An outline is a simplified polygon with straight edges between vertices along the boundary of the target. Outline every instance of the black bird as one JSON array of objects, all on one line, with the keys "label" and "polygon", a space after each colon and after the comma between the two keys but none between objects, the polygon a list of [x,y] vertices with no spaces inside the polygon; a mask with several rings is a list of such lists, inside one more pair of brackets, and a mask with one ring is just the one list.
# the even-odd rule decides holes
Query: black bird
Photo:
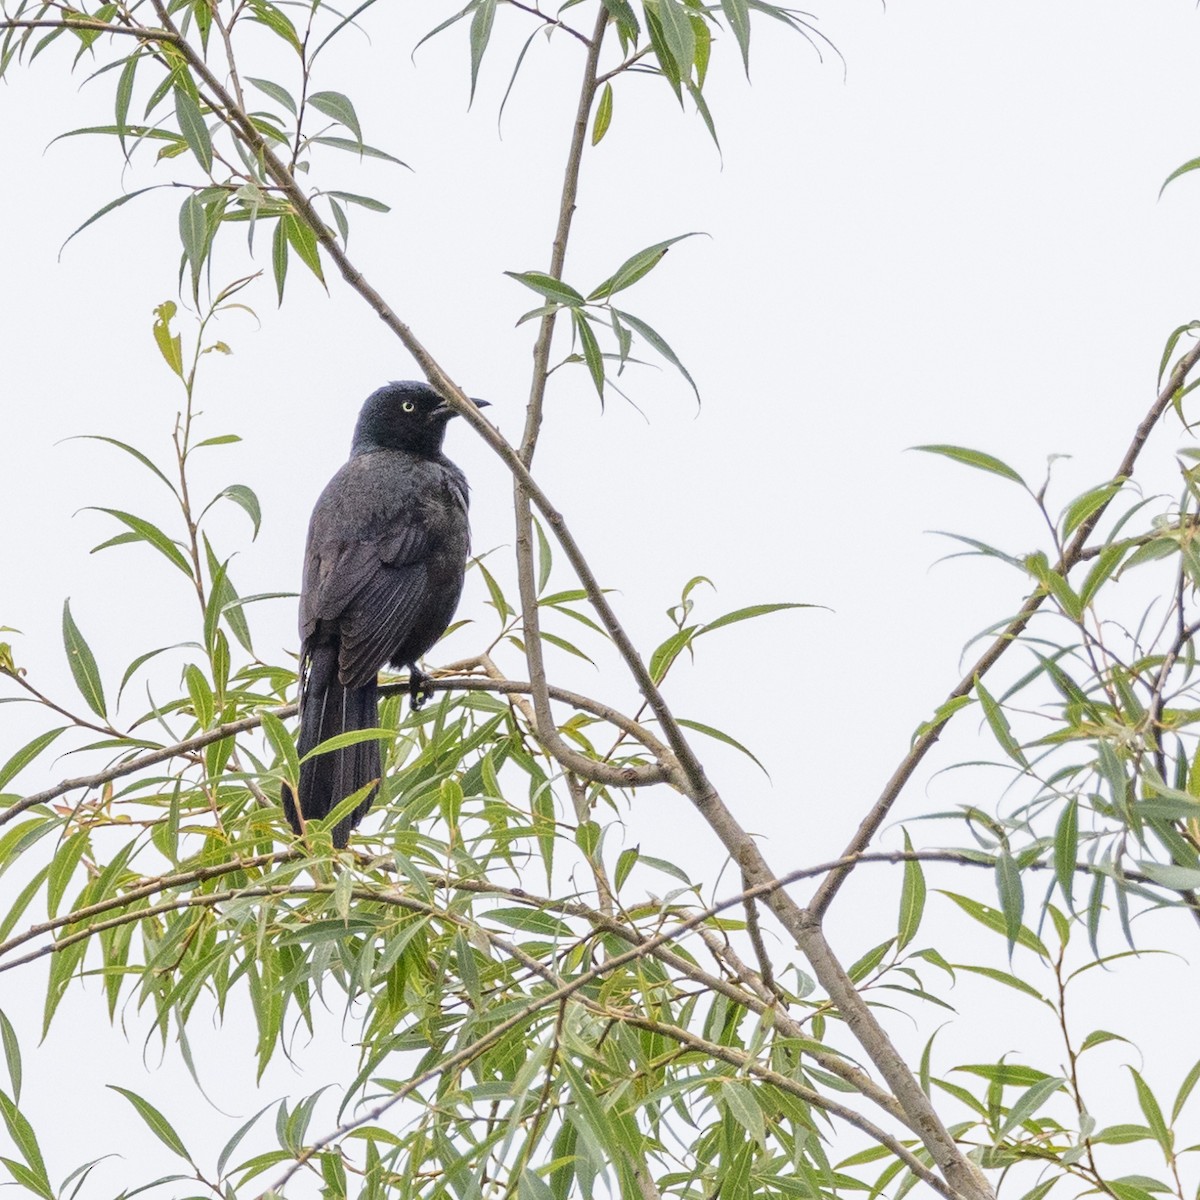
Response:
[{"label": "black bird", "polygon": [[[299,610],[301,663],[299,755],[303,755],[335,734],[378,727],[377,674],[385,664],[409,669],[412,708],[424,703],[426,678],[416,664],[444,633],[459,602],[469,550],[468,484],[461,470],[441,453],[446,424],[456,411],[424,382],[402,381],[379,388],[365,402],[355,428],[349,461],[330,480],[317,502],[309,525]],[[382,777],[380,742],[367,740],[311,758],[301,766],[298,805],[289,785],[283,785],[283,806],[293,830],[300,833],[301,819],[323,818],[344,798]],[[377,786],[332,831],[334,845],[341,848],[373,802]]]}]

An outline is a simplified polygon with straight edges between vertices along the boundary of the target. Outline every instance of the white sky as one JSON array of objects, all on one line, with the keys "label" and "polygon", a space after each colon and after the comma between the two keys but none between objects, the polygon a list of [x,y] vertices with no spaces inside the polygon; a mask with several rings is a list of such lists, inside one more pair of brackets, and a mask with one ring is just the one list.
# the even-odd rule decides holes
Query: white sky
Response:
[{"label": "white sky", "polygon": [[[962,644],[1019,603],[1019,579],[996,566],[960,560],[929,569],[948,546],[924,531],[950,527],[1022,552],[1040,543],[1033,507],[1003,482],[903,450],[924,442],[983,447],[1039,480],[1048,454],[1073,455],[1054,469],[1059,503],[1109,476],[1153,394],[1159,355],[1170,329],[1196,316],[1194,233],[1200,178],[1157,191],[1170,170],[1200,152],[1199,17],[1191,4],[897,2],[833,6],[819,22],[846,58],[819,63],[800,41],[757,21],[748,87],[731,44],[717,46],[709,91],[724,156],[654,79],[621,84],[608,138],[587,156],[567,279],[587,289],[642,245],[694,229],[710,235],[681,243],[627,301],[671,342],[701,386],[703,408],[668,371],[631,377],[648,422],[614,397],[603,414],[582,368],[556,376],[540,460],[543,480],[646,650],[670,632],[662,613],[692,574],[707,574],[720,591],[698,596],[708,617],[756,601],[796,599],[830,607],[715,633],[668,689],[679,713],[729,730],[765,760],[771,782],[722,749],[707,755],[715,778],[779,871],[835,856],[905,749],[911,732],[956,681]],[[98,431],[162,451],[178,398],[149,338],[152,307],[175,295],[177,191],[139,198],[58,251],[66,235],[122,187],[116,145],[81,137],[46,146],[62,130],[109,120],[107,82],[76,91],[50,53],[0,91],[5,286],[0,292],[3,567],[0,571],[0,623],[20,627],[17,658],[48,690],[69,688],[58,629],[65,595],[113,684],[138,650],[172,640],[188,598],[144,550],[86,551],[114,531],[87,504],[142,510],[150,496],[119,456],[64,437]],[[574,46],[531,50],[498,135],[494,116],[523,19],[504,11],[469,113],[465,25],[408,56],[441,9],[391,29],[380,6],[369,42],[352,34],[319,85],[352,94],[368,139],[410,163],[413,173],[330,155],[323,183],[387,199],[391,216],[356,215],[349,252],[400,315],[509,436],[518,437],[533,327],[512,328],[532,296],[501,272],[545,267],[578,65]],[[320,487],[344,457],[358,404],[379,382],[416,373],[402,349],[349,290],[331,278],[329,297],[294,263],[282,314],[265,279],[247,297],[262,319],[223,322],[233,358],[211,356],[200,386],[209,434],[237,430],[244,444],[215,458],[212,484],[250,483],[264,504],[264,532],[234,563],[242,593],[295,588],[308,513]],[[77,1002],[27,1068],[46,1105],[64,1069],[79,1077],[80,1106],[51,1176],[127,1135],[136,1119],[88,1090],[110,1080],[169,1102],[173,1064],[148,1076],[122,1036]],[[455,428],[448,449],[472,479],[475,545],[505,564],[512,536],[506,473],[466,429]],[[703,830],[680,849],[680,830],[695,823],[682,799],[662,793],[638,802],[626,838],[713,879],[721,857]],[[898,881],[878,868],[838,901],[831,936],[849,959],[890,934],[895,918],[879,918],[878,889]],[[953,776],[913,787],[903,814],[970,801],[995,805],[991,776]],[[291,604],[255,611],[256,639],[268,657],[296,647]],[[623,678],[560,664],[573,685],[623,704],[632,693]],[[1176,1084],[1193,1055],[1156,1057],[1147,1033],[1147,1074]],[[1185,963],[1164,959],[1138,986],[1192,987]],[[1005,1038],[1007,1012],[959,1019],[967,1040],[990,1022],[1019,1054],[1026,1030]],[[1152,442],[1156,479],[1170,487],[1175,425]],[[6,975],[0,997],[32,1038],[38,1025]],[[289,1085],[284,1071],[258,1103],[230,1090],[220,1102],[243,1116]],[[492,628],[477,579],[459,613]],[[935,769],[976,753],[965,735],[938,752]],[[248,269],[232,241],[216,270],[222,280]],[[219,528],[240,545],[245,519],[235,510]],[[1114,976],[1097,995],[1109,1012],[1122,994]],[[478,647],[469,629],[445,652],[448,659]],[[321,1046],[336,1071],[350,1047]]]}]

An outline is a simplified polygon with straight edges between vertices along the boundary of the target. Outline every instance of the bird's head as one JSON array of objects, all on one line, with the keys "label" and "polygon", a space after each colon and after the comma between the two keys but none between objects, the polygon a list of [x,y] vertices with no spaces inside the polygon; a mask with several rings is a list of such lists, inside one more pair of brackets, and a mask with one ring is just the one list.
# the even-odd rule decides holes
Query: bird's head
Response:
[{"label": "bird's head", "polygon": [[[355,454],[377,449],[397,449],[430,456],[440,453],[447,422],[457,413],[442,397],[423,381],[396,381],[379,388],[368,397],[361,410],[354,432],[352,450]],[[476,400],[477,407],[484,407],[489,402]]]}]

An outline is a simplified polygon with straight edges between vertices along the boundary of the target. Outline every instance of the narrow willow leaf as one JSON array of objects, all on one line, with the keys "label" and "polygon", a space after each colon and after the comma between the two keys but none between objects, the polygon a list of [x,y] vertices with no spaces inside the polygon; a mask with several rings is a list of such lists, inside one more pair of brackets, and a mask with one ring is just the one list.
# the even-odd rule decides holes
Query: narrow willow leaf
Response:
[{"label": "narrow willow leaf", "polygon": [[269,29],[286,42],[299,54],[303,54],[303,49],[294,25],[280,9],[266,0],[249,0],[249,7],[255,21]]},{"label": "narrow willow leaf", "polygon": [[1001,909],[1003,915],[1010,956],[1021,933],[1024,904],[1023,885],[1019,869],[1008,851],[1002,851],[998,856],[996,862],[996,886]]},{"label": "narrow willow leaf", "polygon": [[49,1200],[53,1200],[56,1194],[49,1183],[45,1163],[33,1127],[8,1096],[0,1091],[0,1113],[11,1137],[25,1161],[29,1172],[27,1183],[37,1194]]},{"label": "narrow willow leaf", "polygon": [[1025,482],[1019,473],[998,458],[984,452],[952,445],[940,444],[929,444],[910,447],[915,450],[940,455],[969,466],[995,474],[1026,487]]},{"label": "narrow willow leaf", "polygon": [[374,198],[338,190],[330,190],[326,195],[367,209],[374,212],[385,213],[392,211],[390,206]]},{"label": "narrow willow leaf", "polygon": [[812,608],[821,606],[796,602],[778,602],[752,605],[733,611],[704,624],[698,631],[697,636],[740,621],[751,619],[777,612],[792,609]]},{"label": "narrow willow leaf", "polygon": [[277,289],[278,301],[281,306],[283,297],[288,265],[288,240],[282,216],[276,223],[272,241],[272,263],[273,273]]},{"label": "narrow willow leaf", "polygon": [[648,8],[653,5],[659,18],[664,38],[681,80],[689,77],[695,62],[696,48],[694,31],[689,20],[685,6],[672,0],[649,0]]},{"label": "narrow willow leaf", "polygon": [[176,85],[175,92],[175,111],[180,131],[187,145],[207,173],[211,175],[213,162],[213,152],[211,138],[199,106],[187,89]]},{"label": "narrow willow leaf", "polygon": [[64,644],[69,664],[78,689],[92,712],[102,718],[107,718],[106,707],[100,674],[94,656],[71,614],[68,599],[64,601],[62,623]]},{"label": "narrow willow leaf", "polygon": [[194,288],[198,286],[199,274],[207,252],[208,244],[208,232],[207,217],[202,203],[195,193],[189,193],[182,204],[179,215],[179,231],[184,250],[185,257],[191,269]]},{"label": "narrow willow leaf", "polygon": [[170,324],[178,308],[173,301],[166,301],[155,308],[155,321],[152,328],[153,337],[165,362],[175,374],[183,378],[182,340],[180,335],[172,333]]},{"label": "narrow willow leaf", "polygon": [[[952,901],[967,914],[986,927],[998,933],[1007,935],[1007,921],[1005,916],[999,911],[968,897],[939,888],[940,893]],[[1018,943],[1047,959],[1050,957],[1045,945],[1028,928],[1022,927],[1017,936]]]},{"label": "narrow willow leaf", "polygon": [[986,689],[978,675],[976,675],[974,685],[987,721],[995,738],[1007,755],[1027,770],[1029,765],[1023,751],[1012,734],[1010,725],[1002,708]]},{"label": "narrow willow leaf", "polygon": [[362,130],[354,106],[348,97],[340,93],[331,91],[323,91],[311,94],[308,98],[308,103],[325,115],[340,123],[352,133],[358,145],[362,146]]},{"label": "narrow willow leaf", "polygon": [[19,1105],[22,1083],[22,1065],[19,1041],[14,1028],[4,1012],[0,1009],[0,1041],[2,1045],[11,1088],[13,1102]]},{"label": "narrow willow leaf", "polygon": [[594,119],[591,140],[593,145],[597,145],[603,138],[611,123],[613,108],[613,91],[611,82],[606,82],[602,88]]},{"label": "narrow willow leaf", "polygon": [[1061,891],[1068,904],[1072,904],[1073,889],[1076,863],[1078,858],[1078,798],[1072,798],[1065,807],[1057,824],[1054,843],[1054,853],[1055,875]]},{"label": "narrow willow leaf", "polygon": [[750,15],[747,0],[721,0],[721,9],[734,35],[740,50],[746,75],[749,76]]},{"label": "narrow willow leaf", "polygon": [[695,635],[696,626],[687,626],[671,635],[653,651],[648,665],[651,676],[656,684],[660,683],[679,654],[690,645]]},{"label": "narrow willow leaf", "polygon": [[59,252],[60,256],[72,239],[92,224],[110,212],[122,206],[137,197],[147,192],[166,185],[152,185],[147,187],[140,188],[130,193],[119,197],[103,206],[95,212],[72,232],[60,247]]},{"label": "narrow willow leaf", "polygon": [[618,857],[614,875],[614,887],[619,892],[639,858],[639,848],[630,848],[621,852]]},{"label": "narrow willow leaf", "polygon": [[230,500],[241,508],[251,518],[253,529],[252,540],[257,537],[261,526],[261,507],[256,494],[251,488],[243,484],[234,484],[226,487],[214,499],[225,498]]},{"label": "narrow willow leaf", "polygon": [[1171,1118],[1172,1124],[1176,1121],[1200,1078],[1200,1059],[1192,1067],[1181,1085],[1173,1105]]},{"label": "narrow willow leaf", "polygon": [[1104,508],[1121,489],[1122,482],[1110,482],[1085,492],[1074,500],[1065,508],[1061,520],[1063,536],[1068,538],[1084,522]]},{"label": "narrow willow leaf", "polygon": [[476,0],[476,5],[470,28],[469,38],[470,44],[470,102],[474,98],[480,66],[491,36],[497,4],[497,0]]},{"label": "narrow willow leaf", "polygon": [[1023,1093],[1011,1107],[1000,1129],[1001,1136],[1006,1134],[1031,1117],[1057,1092],[1063,1088],[1067,1080],[1060,1077],[1053,1077],[1034,1084]]},{"label": "narrow willow leaf", "polygon": [[108,1087],[122,1095],[130,1102],[149,1128],[161,1142],[176,1154],[191,1163],[190,1155],[179,1136],[161,1112],[138,1094],[128,1089],[109,1083]]},{"label": "narrow willow leaf", "polygon": [[324,278],[320,260],[318,240],[315,233],[307,223],[297,214],[290,212],[283,215],[280,220],[289,243],[303,261],[323,284]]},{"label": "narrow willow leaf", "polygon": [[769,773],[764,765],[750,749],[730,735],[716,728],[700,722],[681,718],[677,718],[677,724],[694,730],[732,747],[752,760],[769,779]]},{"label": "narrow willow leaf", "polygon": [[551,300],[570,307],[583,306],[584,298],[578,291],[561,281],[543,272],[531,271],[521,273],[506,271],[505,274]]},{"label": "narrow willow leaf", "polygon": [[[898,925],[897,950],[903,950],[912,940],[920,927],[926,896],[926,887],[922,867],[919,861],[914,859],[905,861]],[[912,852],[912,844],[907,830],[904,830],[905,851]]]},{"label": "narrow willow leaf", "polygon": [[408,164],[387,152],[373,146],[350,139],[331,135],[322,135],[309,139],[312,143],[323,145],[350,152],[356,153],[361,157],[367,157],[389,162],[408,168]]},{"label": "narrow willow leaf", "polygon": [[659,264],[671,246],[690,237],[699,236],[699,233],[692,232],[670,238],[645,248],[627,259],[606,279],[595,288],[586,298],[590,301],[606,299],[619,292],[626,289],[645,276]]},{"label": "narrow willow leaf", "polygon": [[693,378],[668,344],[655,330],[642,320],[625,311],[617,311],[617,316],[635,332],[649,343],[653,349],[674,366],[683,376],[691,387],[699,404],[700,394]]},{"label": "narrow willow leaf", "polygon": [[571,314],[575,329],[583,348],[584,358],[594,385],[602,402],[604,397],[605,376],[602,353],[586,314],[581,309],[571,308]]},{"label": "narrow willow leaf", "polygon": [[103,512],[113,517],[125,525],[136,535],[138,540],[145,541],[154,547],[185,574],[191,577],[192,567],[178,545],[156,526],[141,518],[121,510],[93,506],[92,511]]},{"label": "narrow willow leaf", "polygon": [[298,111],[296,103],[290,93],[282,86],[269,80],[246,76],[247,81],[270,98],[283,106],[293,117],[297,116]]},{"label": "narrow willow leaf", "polygon": [[1140,1073],[1134,1067],[1126,1066],[1133,1078],[1140,1107],[1155,1138],[1169,1163],[1172,1159],[1174,1144],[1173,1135],[1165,1120],[1156,1098]]},{"label": "narrow willow leaf", "polygon": [[1159,197],[1161,197],[1167,186],[1176,179],[1185,174],[1200,168],[1200,158],[1195,158],[1186,162],[1171,172],[1160,187]]},{"label": "narrow willow leaf", "polygon": [[38,758],[42,751],[54,741],[67,727],[59,727],[39,734],[15,753],[0,769],[0,788],[1,790],[27,766]]}]

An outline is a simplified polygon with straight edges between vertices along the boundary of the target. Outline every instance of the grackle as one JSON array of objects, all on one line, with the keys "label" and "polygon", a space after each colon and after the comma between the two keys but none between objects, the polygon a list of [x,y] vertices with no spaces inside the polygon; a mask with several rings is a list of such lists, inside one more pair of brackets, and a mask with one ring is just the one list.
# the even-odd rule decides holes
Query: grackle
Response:
[{"label": "grackle", "polygon": [[[378,727],[377,674],[385,664],[410,670],[410,705],[417,710],[425,700],[427,679],[416,664],[446,630],[460,598],[469,548],[468,486],[462,471],[441,453],[446,424],[456,411],[424,382],[402,381],[378,389],[365,401],[355,428],[349,460],[330,481],[317,501],[308,531],[299,609],[300,653],[300,757],[336,734]],[[341,848],[373,802],[382,773],[380,742],[366,740],[312,757],[301,765],[298,802],[288,784],[283,787],[283,808],[294,831],[301,832],[301,820],[326,817],[341,800],[371,783],[377,784],[332,830],[333,845]]]}]

